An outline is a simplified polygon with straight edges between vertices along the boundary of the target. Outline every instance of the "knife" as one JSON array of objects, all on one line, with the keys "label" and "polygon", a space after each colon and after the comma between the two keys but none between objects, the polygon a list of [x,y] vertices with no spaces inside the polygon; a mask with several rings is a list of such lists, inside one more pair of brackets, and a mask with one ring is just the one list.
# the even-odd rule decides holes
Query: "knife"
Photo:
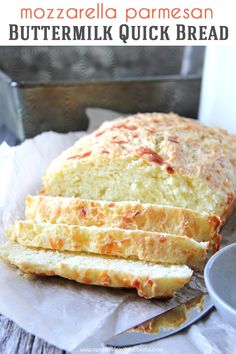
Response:
[{"label": "knife", "polygon": [[104,342],[106,346],[119,347],[125,347],[143,344],[158,340],[176,333],[186,328],[194,323],[202,317],[213,308],[213,304],[207,292],[204,292],[188,301],[149,319],[122,332],[113,336]]}]

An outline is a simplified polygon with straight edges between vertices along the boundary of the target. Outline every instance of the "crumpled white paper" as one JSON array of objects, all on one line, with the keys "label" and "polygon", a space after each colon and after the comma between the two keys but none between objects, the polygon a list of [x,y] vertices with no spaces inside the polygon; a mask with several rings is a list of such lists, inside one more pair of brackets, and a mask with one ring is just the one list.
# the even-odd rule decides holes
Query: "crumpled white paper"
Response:
[{"label": "crumpled white paper", "polygon": [[[156,300],[152,301],[139,298],[134,291],[129,291],[82,285],[67,280],[56,278],[48,278],[31,281],[22,277],[12,268],[0,262],[0,313],[11,319],[26,330],[63,349],[77,353],[85,352],[117,353],[150,352],[174,354],[182,353],[231,354],[236,352],[236,330],[224,322],[215,311],[210,314],[193,326],[177,335],[150,344],[128,348],[123,350],[115,350],[103,347],[103,341],[112,335],[133,325],[161,312],[161,308]],[[63,150],[74,143],[83,133],[77,133],[61,134],[51,132],[40,135],[33,139],[28,140],[18,147],[10,147],[4,143],[0,147],[0,224],[1,230],[6,229],[15,218],[23,217],[25,197],[29,193],[35,194],[40,190],[41,177],[50,162],[54,158]],[[0,243],[5,242],[5,238],[1,232]]]}]

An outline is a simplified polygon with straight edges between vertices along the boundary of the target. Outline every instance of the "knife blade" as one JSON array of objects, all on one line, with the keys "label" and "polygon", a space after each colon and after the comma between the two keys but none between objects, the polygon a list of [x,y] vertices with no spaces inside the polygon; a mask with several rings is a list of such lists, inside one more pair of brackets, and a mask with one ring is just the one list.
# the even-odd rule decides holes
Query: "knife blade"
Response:
[{"label": "knife blade", "polygon": [[188,327],[197,321],[213,308],[213,304],[207,292],[202,294],[197,296],[190,300],[145,321],[115,335],[105,341],[105,346],[120,347],[127,347],[152,342],[174,334]]}]

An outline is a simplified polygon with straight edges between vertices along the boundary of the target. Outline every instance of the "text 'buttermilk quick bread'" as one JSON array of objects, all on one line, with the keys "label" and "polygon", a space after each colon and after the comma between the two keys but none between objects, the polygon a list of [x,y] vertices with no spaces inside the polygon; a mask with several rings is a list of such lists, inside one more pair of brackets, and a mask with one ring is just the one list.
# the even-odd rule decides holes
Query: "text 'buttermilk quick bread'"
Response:
[{"label": "text 'buttermilk quick bread'", "polygon": [[218,217],[210,215],[206,213],[177,207],[152,204],[143,204],[136,202],[114,202],[90,200],[81,200],[80,198],[68,197],[32,196],[28,195],[26,201],[25,216],[27,220],[32,220],[37,223],[41,223],[48,222],[54,224],[64,224],[86,226],[109,227],[113,227],[131,230],[141,230],[172,234],[181,236],[185,235],[199,242],[205,241],[209,241],[211,250],[214,252],[218,250],[220,245],[220,234],[219,236],[220,221]]},{"label": "text 'buttermilk quick bread'", "polygon": [[142,203],[150,203],[174,206],[196,210],[219,216],[224,221],[235,205],[236,185],[236,136],[232,135],[221,129],[208,127],[195,120],[183,118],[175,114],[167,114],[147,113],[103,123],[97,131],[81,139],[52,162],[43,178],[42,194],[56,196],[78,197],[84,199],[115,201],[138,201]]},{"label": "text 'buttermilk quick bread'", "polygon": [[82,252],[113,256],[124,258],[129,258],[157,263],[174,264],[186,264],[196,270],[202,270],[206,256],[207,242],[198,242],[186,236],[180,236],[140,230],[127,230],[107,227],[103,228],[92,226],[88,227],[75,225],[40,223],[36,223],[29,221],[18,221],[12,227],[7,235],[11,241],[15,241],[24,246],[64,251]]},{"label": "text 'buttermilk quick bread'", "polygon": [[175,292],[181,288],[190,280],[192,273],[191,269],[185,265],[178,265],[168,266],[138,261],[128,260],[103,256],[98,256],[86,254],[81,254],[29,248],[23,246],[16,243],[8,243],[0,248],[0,255],[4,261],[17,267],[26,274],[30,274],[42,276],[52,276],[56,275],[73,280],[81,283],[120,288],[136,288],[139,295],[146,298],[161,297],[172,297]]}]

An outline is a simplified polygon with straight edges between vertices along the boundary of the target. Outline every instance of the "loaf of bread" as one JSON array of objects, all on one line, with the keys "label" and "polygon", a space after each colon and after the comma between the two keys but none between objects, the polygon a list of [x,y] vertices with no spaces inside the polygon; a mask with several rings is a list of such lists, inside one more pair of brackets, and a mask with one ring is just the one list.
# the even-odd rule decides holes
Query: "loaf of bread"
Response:
[{"label": "loaf of bread", "polygon": [[221,129],[208,127],[195,120],[184,118],[174,114],[168,114],[146,113],[105,123],[95,132],[81,139],[52,162],[43,178],[42,194],[56,196],[78,197],[85,199],[115,201],[135,201],[187,208],[218,216],[224,221],[235,206],[236,184],[236,136],[232,135]]},{"label": "loaf of bread", "polygon": [[190,280],[192,273],[191,269],[186,265],[167,266],[130,260],[123,260],[118,258],[72,253],[29,248],[23,246],[16,243],[8,243],[0,248],[0,255],[4,261],[16,266],[23,272],[27,274],[46,276],[52,276],[56,275],[82,283],[119,288],[136,288],[140,296],[147,298],[160,297],[171,297],[177,290],[181,288]]},{"label": "loaf of bread", "polygon": [[4,260],[18,267],[22,272],[38,275],[57,275],[83,283],[115,287],[136,288],[139,295],[147,298],[158,297],[170,297],[190,280],[192,271],[189,266],[198,271],[203,266],[208,246],[214,252],[219,249],[220,241],[219,228],[236,206],[236,137],[221,129],[207,127],[195,120],[184,118],[174,114],[146,113],[105,123],[95,132],[81,139],[52,162],[43,178],[43,185],[40,196],[27,196],[25,215],[27,221],[17,221],[7,234],[11,241],[0,248],[0,254]]},{"label": "loaf of bread", "polygon": [[185,235],[199,242],[204,241],[209,241],[213,253],[219,249],[220,243],[220,234],[219,236],[220,220],[215,216],[210,216],[206,213],[177,207],[167,206],[152,204],[142,204],[138,202],[114,202],[87,200],[83,200],[76,198],[41,196],[32,196],[28,195],[26,201],[26,206],[25,213],[26,219],[31,220],[37,223],[47,222],[52,223],[86,226],[113,227],[134,230],[141,230],[172,234],[181,236]]},{"label": "loaf of bread", "polygon": [[138,230],[127,230],[109,227],[103,228],[93,226],[87,227],[75,225],[40,223],[36,223],[29,221],[18,221],[13,225],[11,229],[7,234],[10,239],[23,245],[24,246],[57,250],[92,253],[96,254],[116,256],[122,258],[130,258],[158,263],[175,264],[186,264],[196,270],[201,270],[204,264],[206,255],[207,243],[200,243],[186,236],[181,236]]}]

